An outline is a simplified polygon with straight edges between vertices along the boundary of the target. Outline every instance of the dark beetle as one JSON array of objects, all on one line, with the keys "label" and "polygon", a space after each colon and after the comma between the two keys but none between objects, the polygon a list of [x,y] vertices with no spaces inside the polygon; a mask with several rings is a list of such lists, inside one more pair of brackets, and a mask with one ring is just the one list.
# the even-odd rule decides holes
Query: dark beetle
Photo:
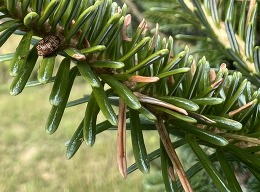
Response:
[{"label": "dark beetle", "polygon": [[44,57],[52,54],[59,48],[60,42],[60,38],[58,36],[50,35],[52,36],[47,36],[43,38],[43,39],[39,41],[38,45],[36,47],[37,51],[39,56],[43,56]]}]

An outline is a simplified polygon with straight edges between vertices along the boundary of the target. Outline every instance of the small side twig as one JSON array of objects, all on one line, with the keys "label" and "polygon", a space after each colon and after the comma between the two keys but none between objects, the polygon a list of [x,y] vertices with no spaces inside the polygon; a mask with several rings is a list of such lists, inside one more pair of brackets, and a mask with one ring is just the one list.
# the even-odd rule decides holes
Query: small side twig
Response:
[{"label": "small side twig", "polygon": [[258,145],[260,145],[260,139],[252,137],[245,136],[241,135],[238,135],[230,133],[222,133],[218,134],[226,138],[233,139],[246,142],[251,143]]}]

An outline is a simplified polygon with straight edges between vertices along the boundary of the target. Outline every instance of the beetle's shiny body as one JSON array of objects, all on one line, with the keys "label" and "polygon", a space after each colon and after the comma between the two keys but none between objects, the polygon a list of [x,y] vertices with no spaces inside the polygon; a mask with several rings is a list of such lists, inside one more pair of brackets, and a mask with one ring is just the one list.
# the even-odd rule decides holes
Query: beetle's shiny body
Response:
[{"label": "beetle's shiny body", "polygon": [[43,56],[44,57],[52,54],[56,52],[59,47],[60,43],[60,38],[58,36],[50,35],[52,36],[47,36],[45,37],[41,40],[39,42],[36,48],[37,48],[37,51],[39,56]]}]

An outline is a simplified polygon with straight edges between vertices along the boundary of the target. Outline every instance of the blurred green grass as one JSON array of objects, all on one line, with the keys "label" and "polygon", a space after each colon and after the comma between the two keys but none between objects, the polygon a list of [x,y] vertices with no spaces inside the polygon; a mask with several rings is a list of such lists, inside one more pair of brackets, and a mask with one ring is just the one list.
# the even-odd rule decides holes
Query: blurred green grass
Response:
[{"label": "blurred green grass", "polygon": [[[97,136],[95,146],[89,147],[83,143],[79,150],[71,160],[67,160],[65,156],[66,148],[64,144],[70,139],[84,116],[86,104],[84,104],[66,109],[58,130],[51,136],[45,133],[45,125],[51,106],[48,100],[52,85],[50,84],[27,88],[19,95],[14,97],[9,94],[9,89],[12,79],[8,73],[8,69],[9,61],[0,63],[0,159],[0,192],[71,192],[95,192],[99,191],[106,192],[115,192],[128,191],[135,192],[146,191],[147,179],[151,177],[153,173],[157,174],[156,166],[152,166],[151,173],[144,175],[138,170],[130,174],[125,180],[121,177],[117,167],[116,154],[116,131],[105,131]],[[86,85],[82,78],[77,78],[75,82],[70,96],[70,100],[82,97],[85,94],[89,93],[90,87]],[[148,152],[152,152],[158,144],[159,139],[156,132],[145,132],[144,135]],[[14,35],[8,39],[5,45],[1,47],[0,54],[5,53],[13,53],[21,37]],[[134,160],[131,148],[131,140],[128,132],[127,134],[127,149],[128,167],[134,162]],[[31,78],[36,79],[36,75],[39,65],[39,60]],[[55,74],[60,58],[56,60]],[[99,114],[99,122],[103,117]]]},{"label": "blurred green grass", "polygon": [[[114,192],[127,191],[143,191],[143,181],[150,175],[143,175],[140,171],[136,171],[128,176],[126,180],[121,177],[117,168],[116,157],[116,131],[106,131],[97,136],[96,142],[93,147],[88,147],[83,143],[80,149],[71,160],[67,160],[65,156],[66,148],[63,144],[70,139],[83,117],[86,105],[84,104],[79,106],[66,109],[65,113],[59,128],[52,136],[46,134],[44,128],[51,106],[48,101],[48,99],[52,84],[30,88],[26,88],[23,93],[15,97],[9,95],[9,86],[3,83],[0,88],[0,113],[1,117],[0,126],[0,154],[1,152],[0,165],[1,172],[0,177],[0,191],[7,192],[31,192],[38,191],[47,192],[54,191],[79,192],[87,191],[91,192],[102,191]],[[86,93],[87,88],[85,83],[77,82],[73,89],[70,99],[80,97]],[[128,156],[129,160],[128,165],[133,164],[133,157],[131,149],[131,143],[128,136]],[[155,143],[157,139],[152,136],[148,132],[147,138],[149,143]]]}]

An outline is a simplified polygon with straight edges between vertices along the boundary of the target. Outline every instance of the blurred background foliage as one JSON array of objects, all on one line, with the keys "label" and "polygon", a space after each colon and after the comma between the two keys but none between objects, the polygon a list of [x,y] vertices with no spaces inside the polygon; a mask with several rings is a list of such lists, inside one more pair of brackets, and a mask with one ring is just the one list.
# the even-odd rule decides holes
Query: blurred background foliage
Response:
[{"label": "blurred background foliage", "polygon": [[[185,10],[180,2],[184,2],[185,1],[171,0],[167,1],[161,0],[122,0],[123,3],[132,2],[128,5],[133,5],[133,7],[130,6],[130,10],[135,9],[135,13],[139,12],[143,14],[146,19],[150,22],[152,27],[155,23],[159,23],[161,33],[168,36],[170,35],[173,36],[176,42],[176,50],[180,50],[184,48],[185,45],[189,45],[192,54],[198,56],[195,58],[200,58],[205,55],[207,59],[211,65],[211,67],[217,67],[223,62],[227,64],[230,69],[234,69],[233,64],[232,66],[233,60],[228,54],[223,54],[222,47],[216,44],[212,38],[208,34],[206,29],[202,27],[201,22],[198,18],[191,15],[187,9]],[[234,25],[238,25],[239,19],[241,15],[241,11],[243,0],[237,0],[233,1],[217,0],[217,7],[220,17],[219,19],[223,21],[226,17],[225,13],[230,2],[235,2],[234,9],[235,14],[234,16],[236,24]],[[255,35],[255,44],[256,46],[260,44],[260,34],[259,36],[260,26],[256,24]],[[257,9],[256,23],[260,22],[259,14],[260,10]],[[200,1],[208,4],[211,1]],[[140,20],[142,17],[138,16],[136,20]],[[246,7],[249,8],[249,2]],[[191,0],[186,2],[192,2]]]}]

